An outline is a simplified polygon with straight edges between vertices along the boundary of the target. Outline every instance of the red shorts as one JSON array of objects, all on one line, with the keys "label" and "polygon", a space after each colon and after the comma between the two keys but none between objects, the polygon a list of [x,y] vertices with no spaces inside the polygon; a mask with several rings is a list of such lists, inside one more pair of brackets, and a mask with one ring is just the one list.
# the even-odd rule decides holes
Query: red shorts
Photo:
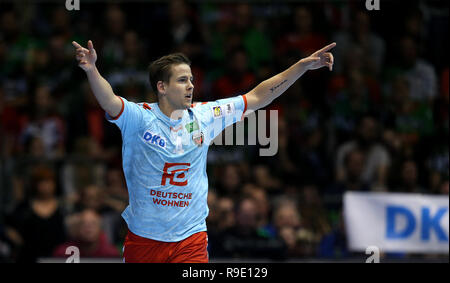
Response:
[{"label": "red shorts", "polygon": [[208,259],[207,245],[208,241],[206,232],[198,232],[183,240],[178,242],[165,242],[153,240],[136,235],[129,230],[125,239],[123,256],[126,263],[208,263]]}]

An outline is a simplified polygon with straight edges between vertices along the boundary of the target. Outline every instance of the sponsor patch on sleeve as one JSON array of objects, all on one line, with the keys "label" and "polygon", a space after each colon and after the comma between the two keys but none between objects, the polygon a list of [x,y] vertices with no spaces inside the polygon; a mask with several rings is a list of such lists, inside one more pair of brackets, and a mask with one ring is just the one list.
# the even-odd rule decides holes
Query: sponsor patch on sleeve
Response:
[{"label": "sponsor patch on sleeve", "polygon": [[214,106],[212,107],[213,117],[216,118],[220,118],[226,116],[233,115],[235,112],[235,106],[233,102],[229,102],[231,103],[226,103],[218,106]]}]

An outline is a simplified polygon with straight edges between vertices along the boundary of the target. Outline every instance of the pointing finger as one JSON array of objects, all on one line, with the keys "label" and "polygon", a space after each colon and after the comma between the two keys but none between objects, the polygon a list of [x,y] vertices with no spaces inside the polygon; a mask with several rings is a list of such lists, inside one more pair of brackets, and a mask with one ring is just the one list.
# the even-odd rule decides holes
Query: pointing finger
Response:
[{"label": "pointing finger", "polygon": [[320,54],[321,53],[325,52],[335,47],[336,45],[336,43],[334,42],[330,44],[319,50]]},{"label": "pointing finger", "polygon": [[76,49],[82,48],[82,46],[76,42],[74,40],[72,43],[74,47],[78,48]]}]

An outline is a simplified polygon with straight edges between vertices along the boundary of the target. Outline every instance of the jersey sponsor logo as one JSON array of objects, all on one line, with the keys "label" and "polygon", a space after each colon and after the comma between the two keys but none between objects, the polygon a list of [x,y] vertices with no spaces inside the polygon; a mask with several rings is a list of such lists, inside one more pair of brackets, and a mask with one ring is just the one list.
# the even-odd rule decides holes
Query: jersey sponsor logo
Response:
[{"label": "jersey sponsor logo", "polygon": [[192,198],[192,193],[165,192],[161,191],[152,189],[151,191],[150,189],[150,194],[153,198],[153,203],[157,205],[167,206],[178,207],[185,207],[189,206],[189,203]]},{"label": "jersey sponsor logo", "polygon": [[163,148],[166,146],[166,140],[161,137],[160,136],[150,132],[151,131],[146,131],[143,136],[144,141],[150,144],[153,144]]},{"label": "jersey sponsor logo", "polygon": [[213,109],[213,114],[214,118],[217,118],[222,117],[222,111],[221,106],[215,106],[211,109]]},{"label": "jersey sponsor logo", "polygon": [[197,146],[201,146],[202,145],[204,141],[204,137],[203,132],[199,132],[201,133],[194,133],[192,136],[192,138],[194,142]]},{"label": "jersey sponsor logo", "polygon": [[188,133],[190,133],[199,129],[198,123],[195,121],[193,121],[185,125],[185,127]]},{"label": "jersey sponsor logo", "polygon": [[164,172],[162,178],[161,183],[162,187],[166,185],[167,180],[169,180],[169,184],[176,186],[186,186],[188,182],[187,177],[187,172],[189,171],[190,167],[190,163],[165,163],[163,171]]},{"label": "jersey sponsor logo", "polygon": [[218,118],[230,115],[233,115],[235,112],[235,104],[232,102],[224,104],[223,105],[215,106],[212,107],[213,115],[214,118]]},{"label": "jersey sponsor logo", "polygon": [[234,103],[226,103],[224,107],[225,115],[233,115],[235,112],[235,107]]}]

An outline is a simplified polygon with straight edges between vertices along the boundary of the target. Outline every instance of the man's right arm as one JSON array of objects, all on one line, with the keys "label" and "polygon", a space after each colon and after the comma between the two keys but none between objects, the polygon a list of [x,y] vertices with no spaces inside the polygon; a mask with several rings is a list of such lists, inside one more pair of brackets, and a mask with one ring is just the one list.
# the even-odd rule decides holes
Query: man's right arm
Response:
[{"label": "man's right arm", "polygon": [[123,101],[119,97],[115,95],[110,84],[101,76],[95,64],[97,57],[96,51],[93,47],[92,41],[88,41],[88,49],[84,48],[76,42],[72,42],[72,43],[76,49],[76,57],[79,63],[80,68],[84,70],[88,78],[89,83],[92,90],[98,102],[102,108],[109,116],[114,117],[118,116],[122,110],[123,105]]}]

